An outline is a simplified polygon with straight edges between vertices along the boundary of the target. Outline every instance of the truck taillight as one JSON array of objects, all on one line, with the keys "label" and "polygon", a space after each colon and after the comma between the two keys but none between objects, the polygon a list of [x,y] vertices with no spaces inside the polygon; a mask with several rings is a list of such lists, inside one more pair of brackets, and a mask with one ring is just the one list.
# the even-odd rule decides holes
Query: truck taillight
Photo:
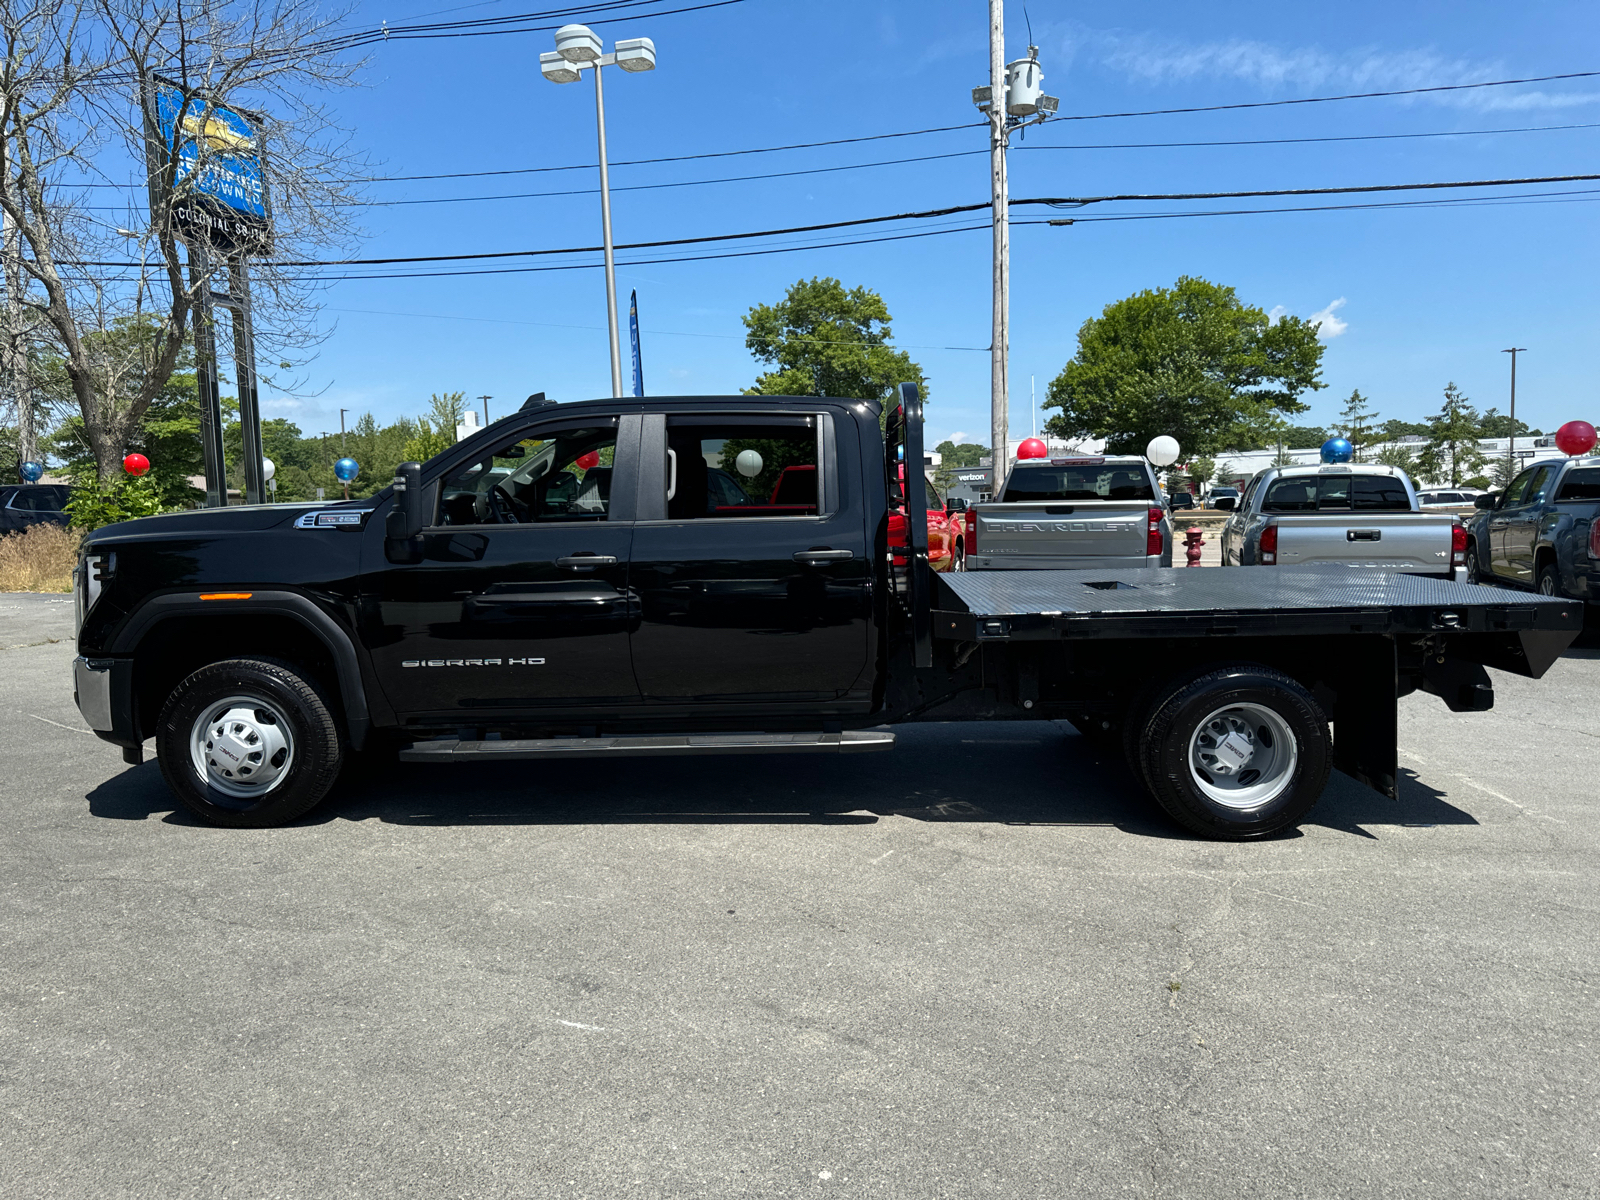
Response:
[{"label": "truck taillight", "polygon": [[976,552],[977,513],[969,508],[964,515],[965,535],[965,545],[964,550],[965,554],[970,555]]},{"label": "truck taillight", "polygon": [[1588,544],[1590,558],[1600,559],[1600,517],[1596,517],[1591,523]]},{"label": "truck taillight", "polygon": [[1452,528],[1452,566],[1462,567],[1466,566],[1467,531],[1464,525],[1457,523]]},{"label": "truck taillight", "polygon": [[1163,509],[1151,506],[1148,511],[1147,556],[1159,556],[1164,552],[1163,537],[1160,527],[1160,523],[1163,517]]},{"label": "truck taillight", "polygon": [[908,523],[905,514],[891,511],[888,515],[888,541],[891,546],[898,547],[905,547],[908,543],[907,533]]},{"label": "truck taillight", "polygon": [[1268,525],[1263,531],[1260,538],[1258,559],[1261,565],[1275,565],[1277,561],[1278,539],[1278,527],[1274,525]]}]

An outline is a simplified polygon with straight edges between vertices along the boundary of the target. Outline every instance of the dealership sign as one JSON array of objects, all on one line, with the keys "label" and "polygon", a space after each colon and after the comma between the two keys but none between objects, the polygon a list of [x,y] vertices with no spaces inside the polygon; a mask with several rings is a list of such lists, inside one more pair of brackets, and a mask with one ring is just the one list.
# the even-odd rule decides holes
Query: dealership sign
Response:
[{"label": "dealership sign", "polygon": [[260,141],[260,117],[219,104],[172,81],[158,78],[156,84],[157,123],[164,152],[176,160],[171,208],[177,233],[181,239],[229,252],[261,253],[270,250],[272,236]]}]

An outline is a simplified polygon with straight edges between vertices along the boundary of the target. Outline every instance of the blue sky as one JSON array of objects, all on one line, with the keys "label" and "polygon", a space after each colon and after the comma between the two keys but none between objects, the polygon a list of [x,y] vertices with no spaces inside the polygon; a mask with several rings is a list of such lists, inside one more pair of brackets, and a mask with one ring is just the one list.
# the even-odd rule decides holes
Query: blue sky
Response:
[{"label": "blue sky", "polygon": [[[1526,202],[1426,207],[1025,226],[1013,230],[1012,432],[1030,429],[1029,375],[1040,393],[1072,354],[1079,324],[1119,297],[1193,273],[1235,287],[1246,302],[1305,316],[1326,314],[1325,381],[1309,419],[1328,422],[1354,387],[1384,416],[1421,420],[1453,380],[1481,407],[1506,405],[1509,345],[1529,347],[1518,369],[1518,414],[1547,429],[1576,416],[1596,421],[1596,193]],[[1037,0],[1027,6],[1047,81],[1064,115],[1259,101],[1600,69],[1600,6],[1590,3],[1234,3],[1058,4]],[[751,148],[958,124],[975,119],[969,89],[988,80],[985,2],[750,1],[704,12],[596,25],[604,37],[652,36],[660,58],[655,73],[606,75],[611,160]],[[1045,149],[1081,145],[1450,132],[1600,123],[1600,78],[1416,97],[1145,118],[1060,121],[1030,131],[1010,160],[1013,197],[1228,190],[1590,173],[1600,167],[1600,128],[1318,144],[1147,149]],[[433,390],[487,394],[495,417],[535,390],[572,400],[610,391],[602,273],[589,270],[337,283],[322,294],[330,335],[307,369],[316,397],[263,396],[266,415],[290,416],[308,433],[337,428],[340,406],[386,418],[423,411]],[[802,277],[827,274],[881,291],[894,315],[895,342],[910,349],[930,377],[929,433],[988,441],[989,235],[980,231],[767,256],[618,267],[620,292],[639,291],[647,390],[656,394],[726,393],[748,384],[759,369],[744,349],[740,315]],[[551,34],[383,43],[374,49],[363,87],[330,98],[341,120],[386,176],[593,163],[595,140],[592,85],[545,83],[536,66]],[[985,133],[979,128],[846,146],[612,170],[616,240],[629,242],[791,226],[987,200]],[[594,171],[373,184],[371,198],[385,201],[572,190],[586,194],[464,203],[375,206],[363,212],[366,257],[595,245],[600,230]],[[398,9],[362,2],[354,24],[506,15],[527,10],[519,0],[437,8],[419,0]],[[927,156],[956,157],[787,178],[632,191],[627,187]],[[1103,216],[1240,207],[1237,203],[1124,203],[1083,214]],[[1023,6],[1008,7],[1008,58],[1026,52]],[[1058,214],[1018,208],[1015,221]],[[1597,188],[1584,182],[1528,192]]]}]

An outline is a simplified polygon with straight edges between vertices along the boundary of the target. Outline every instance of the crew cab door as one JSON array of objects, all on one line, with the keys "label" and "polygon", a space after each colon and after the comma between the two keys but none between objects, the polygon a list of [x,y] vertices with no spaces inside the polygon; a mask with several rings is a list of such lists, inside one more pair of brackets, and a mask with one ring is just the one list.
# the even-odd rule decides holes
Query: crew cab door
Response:
[{"label": "crew cab door", "polygon": [[644,699],[658,704],[755,702],[786,711],[866,704],[872,683],[868,665],[872,578],[855,429],[820,409],[814,412],[646,414],[641,444],[639,500],[630,582],[643,610],[632,641],[633,666]]},{"label": "crew cab door", "polygon": [[1504,512],[1504,556],[1508,574],[1518,581],[1532,584],[1534,580],[1535,550],[1539,527],[1549,497],[1554,494],[1554,483],[1558,468],[1552,465],[1539,467],[1515,507]]},{"label": "crew cab door", "polygon": [[420,537],[420,562],[388,563],[381,548],[366,560],[362,634],[390,704],[401,714],[447,714],[460,723],[491,723],[496,714],[639,703],[627,643],[638,611],[627,582],[632,523],[632,473],[640,423],[637,415],[586,415],[524,427],[483,456],[448,469],[436,483],[435,519]]},{"label": "crew cab door", "polygon": [[1520,578],[1514,563],[1514,529],[1520,525],[1524,509],[1546,467],[1535,466],[1518,475],[1506,489],[1487,523],[1490,540],[1490,569],[1494,574],[1511,579]]}]

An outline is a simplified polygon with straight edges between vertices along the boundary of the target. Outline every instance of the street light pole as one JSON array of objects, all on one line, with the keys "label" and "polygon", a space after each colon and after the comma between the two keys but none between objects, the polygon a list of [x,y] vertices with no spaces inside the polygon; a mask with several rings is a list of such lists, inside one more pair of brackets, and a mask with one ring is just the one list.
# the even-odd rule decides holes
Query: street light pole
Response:
[{"label": "street light pole", "polygon": [[623,39],[614,43],[614,53],[604,54],[602,40],[585,26],[574,24],[561,27],[555,34],[556,51],[540,54],[540,69],[545,78],[556,83],[576,82],[585,68],[594,70],[598,139],[604,266],[607,300],[607,318],[613,398],[623,396],[623,389],[612,234],[602,68],[613,65],[631,73],[653,70],[656,64],[653,41],[648,38]]},{"label": "street light pole", "polygon": [[603,247],[612,388],[612,397],[617,398],[623,395],[611,218],[602,71],[597,66],[594,70],[595,95],[598,133],[598,150],[602,220]]},{"label": "street light pole", "polygon": [[1008,147],[1007,108],[1007,75],[1004,51],[1003,0],[989,0],[990,99],[989,112],[991,131],[990,161],[993,235],[991,375],[991,457],[995,490],[999,490],[1008,458],[1009,440],[1008,394],[1009,312],[1009,228],[1006,153]]},{"label": "street light pole", "polygon": [[1508,438],[1508,450],[1506,485],[1508,488],[1515,473],[1515,444],[1516,428],[1515,411],[1517,354],[1525,352],[1527,348],[1512,347],[1501,351],[1511,355],[1510,406],[1510,434]]}]

